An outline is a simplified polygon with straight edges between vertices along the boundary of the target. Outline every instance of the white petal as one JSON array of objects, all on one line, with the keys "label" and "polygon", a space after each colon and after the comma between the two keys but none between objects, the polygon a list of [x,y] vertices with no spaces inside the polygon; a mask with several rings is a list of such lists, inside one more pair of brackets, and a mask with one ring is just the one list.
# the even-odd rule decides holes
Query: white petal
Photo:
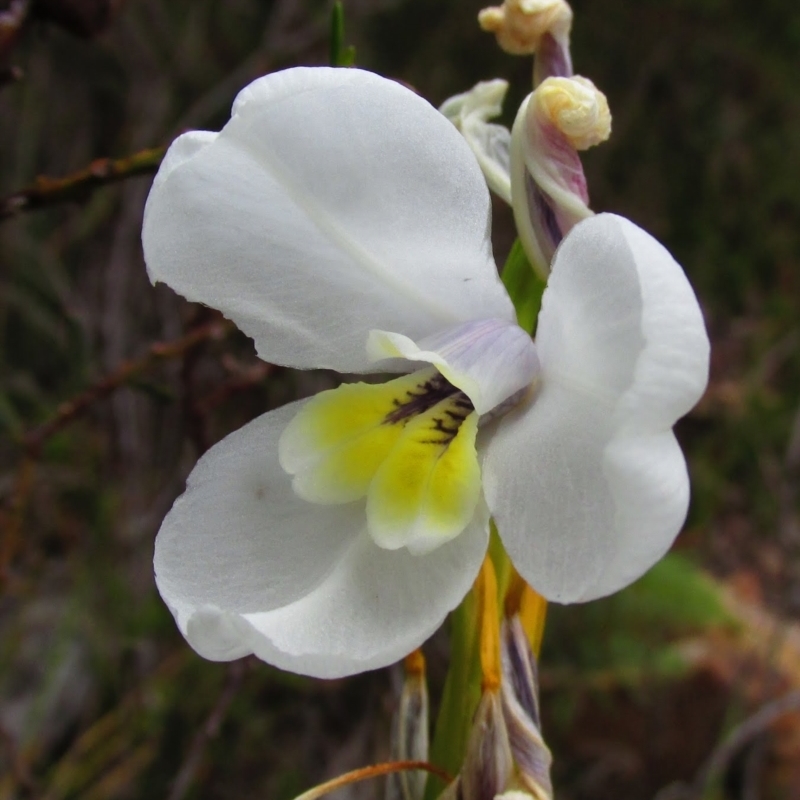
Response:
[{"label": "white petal", "polygon": [[384,550],[375,544],[366,530],[317,590],[293,604],[274,611],[244,616],[257,634],[250,641],[254,653],[263,660],[285,669],[318,677],[338,677],[385,666],[398,660],[422,644],[442,623],[447,613],[459,603],[472,585],[484,557],[488,540],[488,518],[484,512],[457,538],[426,555],[412,555],[405,549],[397,551]]},{"label": "white petal", "polygon": [[577,225],[557,253],[539,320],[537,346],[542,367],[542,391],[528,405],[503,418],[488,446],[484,467],[485,492],[501,536],[519,572],[547,599],[563,602],[588,600],[616,591],[639,577],[668,549],[683,523],[688,503],[688,479],[684,460],[670,428],[699,398],[707,382],[709,347],[700,309],[682,270],[661,245],[627,220],[610,215],[600,215]]},{"label": "white petal", "polygon": [[199,152],[214,141],[219,134],[206,131],[190,131],[178,137],[169,148],[162,161],[152,186],[151,193],[164,182],[174,169],[190,159]]},{"label": "white petal", "polygon": [[320,677],[342,676],[392,663],[423,642],[466,593],[479,568],[488,541],[486,508],[460,537],[424,558],[379,549],[366,533],[364,501],[341,506],[320,506],[300,500],[291,490],[291,480],[277,464],[277,441],[284,427],[302,405],[302,401],[266,414],[220,442],[201,459],[189,479],[186,490],[163,523],[156,542],[155,565],[158,588],[190,643],[202,656],[226,661],[252,652],[278,667]]},{"label": "white petal", "polygon": [[516,324],[494,319],[485,319],[464,324],[435,334],[416,343],[406,336],[384,331],[371,331],[368,342],[368,353],[375,360],[396,358],[433,364],[449,382],[466,393],[479,415],[487,413],[530,384],[539,373],[539,361],[531,337]]},{"label": "white petal", "polygon": [[146,208],[142,242],[151,280],[164,281],[189,298],[219,308],[255,340],[257,351],[266,360],[298,367],[326,367],[355,372],[371,369],[363,351],[368,331],[379,326],[419,339],[445,327],[485,315],[513,320],[513,309],[497,275],[488,238],[489,202],[484,181],[472,153],[452,126],[425,101],[397,83],[359,70],[305,68],[268,75],[247,87],[236,101],[233,118],[212,142],[156,180]]},{"label": "white petal", "polygon": [[155,566],[158,588],[168,605],[185,616],[187,610],[209,605],[237,612],[264,611],[296,600],[318,584],[357,536],[363,523],[363,509],[352,504],[334,507],[311,504],[299,499],[291,489],[291,478],[277,464],[277,441],[285,427],[306,401],[290,404],[260,417],[222,440],[200,459],[188,479],[185,493],[179,498],[163,522],[155,544]]},{"label": "white petal", "polygon": [[504,126],[487,122],[501,113],[503,101],[509,84],[501,79],[477,83],[470,91],[451,97],[442,104],[440,110],[461,132],[477,158],[490,189],[511,205],[510,155],[511,132]]},{"label": "white petal", "polygon": [[710,347],[702,315],[694,293],[682,269],[660,243],[629,220],[612,214],[601,214],[580,223],[565,239],[555,256],[552,275],[543,298],[536,342],[545,383],[560,382],[615,405],[615,424],[626,430],[655,430],[667,428],[694,406],[707,385]]}]

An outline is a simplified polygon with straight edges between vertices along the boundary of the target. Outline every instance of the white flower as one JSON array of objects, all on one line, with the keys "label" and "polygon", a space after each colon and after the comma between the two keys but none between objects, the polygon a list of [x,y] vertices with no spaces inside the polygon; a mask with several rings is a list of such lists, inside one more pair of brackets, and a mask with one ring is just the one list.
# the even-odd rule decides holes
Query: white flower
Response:
[{"label": "white flower", "polygon": [[584,601],[615,591],[639,576],[668,549],[684,520],[688,499],[687,467],[670,428],[701,395],[707,379],[708,343],[697,301],[680,267],[657,241],[625,219],[603,214],[576,225],[556,255],[540,316],[535,348],[515,322],[512,304],[497,276],[489,241],[489,198],[483,176],[468,146],[446,118],[401,85],[355,69],[292,69],[257,80],[238,95],[231,120],[220,133],[190,132],[174,142],[154,182],[145,213],[143,244],[150,277],[166,282],[186,297],[218,308],[254,340],[258,354],[268,361],[300,368],[326,367],[343,372],[401,372],[393,384],[351,385],[269,412],[223,440],[201,458],[158,534],[155,556],[157,586],[191,645],[208,659],[227,660],[251,653],[280,667],[320,677],[340,676],[389,664],[422,643],[469,590],[485,554],[490,513],[520,574],[550,600]]}]

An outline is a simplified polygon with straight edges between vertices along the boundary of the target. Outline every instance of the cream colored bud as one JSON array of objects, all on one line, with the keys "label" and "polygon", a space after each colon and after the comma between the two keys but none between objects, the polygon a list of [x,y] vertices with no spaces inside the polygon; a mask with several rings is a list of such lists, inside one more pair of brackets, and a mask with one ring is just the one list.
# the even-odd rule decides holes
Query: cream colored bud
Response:
[{"label": "cream colored bud", "polygon": [[565,39],[569,34],[573,15],[570,6],[563,0],[504,0],[503,5],[484,9],[479,13],[478,22],[484,30],[495,34],[500,47],[510,54],[523,55],[535,53],[543,36],[549,32],[555,39]]},{"label": "cream colored bud", "polygon": [[532,795],[525,791],[512,789],[496,796],[494,800],[534,800]]},{"label": "cream colored bud", "polygon": [[582,77],[576,76],[571,78],[559,77],[549,77],[539,85],[533,95],[533,103],[529,112],[547,120],[562,134],[576,150],[584,150],[609,138],[611,130],[611,115],[606,97],[591,81]]}]

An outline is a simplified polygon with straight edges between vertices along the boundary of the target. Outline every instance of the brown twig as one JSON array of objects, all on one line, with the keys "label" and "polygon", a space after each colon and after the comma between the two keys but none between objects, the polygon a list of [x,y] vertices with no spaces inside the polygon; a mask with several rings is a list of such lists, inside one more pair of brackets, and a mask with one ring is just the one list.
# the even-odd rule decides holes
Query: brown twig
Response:
[{"label": "brown twig", "polygon": [[33,184],[0,200],[0,220],[43,207],[71,201],[82,200],[96,188],[135,176],[155,173],[167,149],[163,147],[146,149],[119,159],[103,158],[95,160],[85,168],[61,178],[54,178],[43,176],[38,177]]},{"label": "brown twig", "polygon": [[198,326],[182,337],[171,342],[154,343],[142,357],[124,362],[113,372],[101,379],[77,396],[61,404],[51,418],[22,436],[20,443],[23,453],[5,515],[3,535],[0,541],[0,585],[7,580],[9,567],[16,552],[33,483],[36,464],[43,446],[51,437],[85,413],[98,401],[129,382],[133,378],[159,362],[186,354],[202,342],[223,339],[235,327],[226,319],[216,319],[211,322]]},{"label": "brown twig", "polygon": [[275,372],[276,366],[259,360],[243,369],[229,380],[223,383],[207,395],[199,399],[197,404],[204,414],[208,414],[216,409],[238,393],[246,391],[263,383],[266,378]]},{"label": "brown twig", "polygon": [[192,785],[202,762],[203,755],[207,745],[218,735],[219,731],[232,702],[241,686],[245,672],[245,663],[239,661],[229,664],[227,680],[218,698],[204,724],[194,736],[187,755],[177,774],[170,791],[167,800],[182,800]]},{"label": "brown twig", "polygon": [[25,452],[33,457],[37,457],[44,443],[52,436],[85,412],[96,402],[127,383],[134,377],[159,362],[183,355],[205,341],[222,339],[234,329],[232,323],[222,318],[190,330],[185,336],[171,342],[160,342],[153,344],[143,356],[125,362],[110,374],[98,381],[76,397],[60,405],[53,416],[47,421],[23,436],[22,445]]},{"label": "brown twig", "polygon": [[415,770],[422,770],[437,776],[448,785],[454,780],[445,770],[431,763],[422,761],[399,761],[379,764],[357,769],[318,785],[296,797],[295,800],[315,800],[327,794],[350,784],[396,773]]}]

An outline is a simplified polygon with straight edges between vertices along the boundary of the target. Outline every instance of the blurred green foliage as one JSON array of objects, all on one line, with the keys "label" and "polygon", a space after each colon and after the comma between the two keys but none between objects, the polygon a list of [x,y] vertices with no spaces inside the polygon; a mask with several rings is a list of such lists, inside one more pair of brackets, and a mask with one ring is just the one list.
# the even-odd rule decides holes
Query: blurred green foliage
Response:
[{"label": "blurred green foliage", "polygon": [[620,681],[639,683],[644,675],[651,677],[685,668],[680,652],[672,646],[689,636],[713,629],[736,628],[737,622],[723,604],[719,588],[686,556],[675,553],[668,555],[632,586],[612,596],[577,607],[553,606],[550,611],[542,661],[548,671],[568,670],[589,676],[592,672],[617,676]]}]

